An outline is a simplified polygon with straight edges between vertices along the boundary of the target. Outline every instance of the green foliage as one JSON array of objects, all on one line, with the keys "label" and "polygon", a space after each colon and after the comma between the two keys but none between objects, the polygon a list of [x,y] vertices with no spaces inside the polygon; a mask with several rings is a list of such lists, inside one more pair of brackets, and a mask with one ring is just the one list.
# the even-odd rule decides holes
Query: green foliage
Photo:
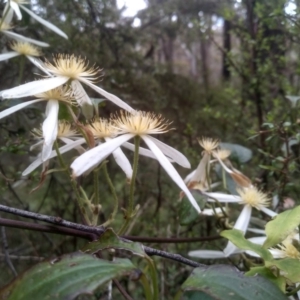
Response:
[{"label": "green foliage", "polygon": [[[268,280],[261,276],[250,277],[246,277],[235,268],[230,266],[222,265],[216,265],[205,268],[196,268],[188,279],[183,283],[182,288],[185,291],[195,290],[200,291],[207,297],[203,299],[235,299],[240,300],[245,299],[287,299],[287,297],[279,290],[277,286],[272,283]],[[194,299],[189,297],[186,299]]]},{"label": "green foliage", "polygon": [[128,259],[117,259],[113,262],[96,258],[89,255],[79,253],[75,253],[38,264],[20,276],[5,288],[0,291],[1,299],[10,300],[43,299],[74,299],[79,295],[94,292],[99,286],[112,279],[127,274],[135,268]]}]

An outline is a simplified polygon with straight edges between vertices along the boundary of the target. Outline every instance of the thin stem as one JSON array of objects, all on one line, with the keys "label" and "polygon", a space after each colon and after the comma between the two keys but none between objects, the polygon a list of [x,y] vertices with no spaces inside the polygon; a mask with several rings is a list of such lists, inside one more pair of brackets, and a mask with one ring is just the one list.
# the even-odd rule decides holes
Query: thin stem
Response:
[{"label": "thin stem", "polygon": [[129,225],[131,221],[131,220],[134,216],[133,212],[134,210],[134,194],[135,184],[138,167],[139,152],[140,138],[139,136],[135,136],[134,142],[135,142],[134,160],[133,163],[133,172],[130,185],[129,202],[127,211],[125,211],[125,215],[126,219],[118,234],[121,235],[125,232]]},{"label": "thin stem", "polygon": [[[79,207],[83,217],[85,221],[89,226],[91,223],[85,208],[85,204],[84,204],[80,195],[77,187],[74,181],[74,180],[71,179],[70,182],[73,190],[76,196]],[[68,175],[70,179],[71,175],[69,168],[65,165],[65,164],[63,159],[60,153],[57,141],[56,140],[54,144],[58,159],[61,166],[65,171]]]},{"label": "thin stem", "polygon": [[134,201],[134,195],[135,183],[138,167],[139,152],[140,138],[139,136],[135,136],[134,140],[135,144],[134,158],[133,165],[133,172],[130,187],[129,203],[128,208],[128,214],[130,217],[131,219],[131,215],[133,211]]},{"label": "thin stem", "polygon": [[143,286],[145,294],[146,300],[149,300],[156,299],[152,297],[151,287],[150,286],[146,276],[143,273],[140,277],[140,280]]},{"label": "thin stem", "polygon": [[109,174],[107,170],[107,166],[105,162],[103,165],[103,170],[104,174],[109,186],[110,186],[111,192],[113,196],[114,202],[114,206],[113,211],[110,217],[109,218],[102,226],[105,227],[107,226],[114,220],[117,213],[119,204],[118,197],[115,190],[114,186],[110,178]]},{"label": "thin stem", "polygon": [[153,299],[159,299],[158,279],[156,267],[154,262],[150,257],[146,256],[145,257],[148,263],[150,270],[150,275],[152,280],[153,294]]},{"label": "thin stem", "polygon": [[6,262],[8,266],[16,278],[18,275],[18,274],[14,267],[13,263],[12,263],[10,258],[8,244],[6,235],[6,231],[4,226],[2,226],[1,229],[2,239],[3,245],[3,249],[5,257]]},{"label": "thin stem", "polygon": [[96,206],[97,205],[100,203],[99,190],[99,169],[97,168],[93,170],[94,189],[94,197],[93,202]]},{"label": "thin stem", "polygon": [[19,76],[18,80],[19,84],[21,84],[23,79],[24,71],[25,59],[24,55],[21,55],[19,58]]}]

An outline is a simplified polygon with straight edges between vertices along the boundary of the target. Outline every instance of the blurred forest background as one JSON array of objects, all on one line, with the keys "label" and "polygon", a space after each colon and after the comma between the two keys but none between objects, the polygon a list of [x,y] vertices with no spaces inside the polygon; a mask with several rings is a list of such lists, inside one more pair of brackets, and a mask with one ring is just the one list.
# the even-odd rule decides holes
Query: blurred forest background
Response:
[{"label": "blurred forest background", "polygon": [[[38,0],[29,6],[34,12],[62,29],[70,39],[64,40],[33,21],[23,11],[23,18],[15,31],[30,37],[47,42],[52,46],[43,49],[44,57],[51,59],[53,54],[66,53],[84,56],[93,64],[103,69],[102,76],[97,84],[119,97],[136,109],[160,113],[172,122],[174,129],[160,139],[185,154],[195,169],[201,156],[201,149],[196,138],[204,136],[219,138],[222,142],[239,144],[252,150],[252,159],[246,163],[235,159],[235,166],[252,179],[258,186],[279,198],[279,206],[284,206],[288,199],[293,203],[299,194],[299,165],[298,122],[294,109],[297,104],[300,86],[300,64],[299,60],[300,38],[300,1],[271,0],[267,1],[249,0],[147,0],[146,7],[132,17],[124,16],[124,9],[113,0],[78,0],[60,1]],[[80,223],[79,214],[67,179],[60,173],[51,173],[41,188],[33,193],[29,192],[39,184],[40,168],[24,179],[20,175],[38,153],[29,149],[34,142],[30,131],[42,123],[45,106],[41,105],[34,108],[28,108],[0,121],[0,203],[11,206],[60,217]],[[142,220],[138,219],[127,234],[148,237],[199,237],[216,236],[218,232],[218,220],[211,217],[202,217],[195,222],[180,225],[178,190],[155,160],[141,159],[139,170],[136,203],[140,203]],[[0,248],[8,247],[14,266],[13,270],[5,263],[4,252],[0,250],[0,282],[2,286],[10,281],[13,277],[44,258],[56,256],[76,250],[86,242],[75,238],[1,227]],[[190,267],[163,260],[157,259],[162,291],[167,299],[186,278],[190,271]],[[19,70],[19,58],[0,63],[0,90],[20,85]],[[212,242],[163,244],[147,243],[151,246],[175,253],[186,255],[189,250],[204,248],[222,247],[226,241],[220,240]],[[125,177],[111,159],[108,166],[119,195],[124,195],[128,192]],[[102,192],[103,220],[112,210],[111,196],[103,184]],[[39,72],[26,60],[22,83],[32,81]],[[109,102],[102,102],[101,107],[101,116],[108,116],[118,109]],[[0,40],[0,48],[3,53],[8,49],[9,42],[3,35]],[[18,103],[22,100],[1,101],[0,110]],[[294,158],[287,161],[282,150],[283,143]],[[184,178],[190,171],[177,168]],[[88,188],[93,178],[87,178],[84,184]],[[89,95],[96,96],[91,89]],[[61,118],[65,111],[60,110]]]}]

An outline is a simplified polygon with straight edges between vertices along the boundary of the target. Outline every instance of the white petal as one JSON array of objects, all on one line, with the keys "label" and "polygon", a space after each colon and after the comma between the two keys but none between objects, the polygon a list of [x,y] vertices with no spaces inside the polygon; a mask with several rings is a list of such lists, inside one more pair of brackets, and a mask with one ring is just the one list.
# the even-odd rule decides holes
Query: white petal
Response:
[{"label": "white petal", "polygon": [[55,77],[45,69],[43,65],[43,62],[37,58],[29,56],[26,56],[31,62],[32,63],[38,68],[41,70],[50,77]]},{"label": "white petal", "polygon": [[42,24],[59,35],[65,38],[66,39],[68,39],[68,36],[60,29],[58,27],[47,21],[38,16],[30,10],[25,7],[26,6],[20,5],[21,8],[26,11],[29,15],[40,23]]},{"label": "white petal", "polygon": [[200,213],[201,211],[199,206],[182,179],[174,167],[166,157],[156,145],[154,140],[148,136],[142,136],[142,138],[156,157],[157,157],[157,159],[168,174],[172,179],[182,190],[186,195],[191,203],[197,211],[198,212]]},{"label": "white petal", "polygon": [[193,171],[186,176],[184,180],[185,183],[189,183],[193,177],[196,173],[196,170]]},{"label": "white petal", "polygon": [[86,119],[90,119],[93,117],[94,113],[94,106],[86,92],[79,81],[77,80],[73,80],[71,84],[74,95],[77,102],[81,108],[84,116],[85,116]]},{"label": "white petal", "polygon": [[80,78],[79,80],[87,85],[106,98],[118,106],[129,112],[133,112],[136,111],[119,98],[116,96],[108,92],[107,92],[99,87],[98,87],[90,82],[90,81],[84,78]]},{"label": "white petal", "polygon": [[261,210],[262,211],[266,214],[273,218],[274,217],[278,215],[277,213],[265,207],[262,207]]},{"label": "white petal", "polygon": [[[78,146],[86,142],[84,138],[80,138],[82,139],[77,140],[72,143],[65,145],[59,149],[60,154],[62,154],[76,148]],[[43,163],[41,156],[40,154],[35,161],[30,164],[22,174],[22,176],[25,176],[29,174]],[[57,154],[55,150],[53,150],[50,155],[49,159],[57,156]]]},{"label": "white petal", "polygon": [[131,165],[129,161],[125,155],[120,148],[118,148],[112,153],[117,164],[119,165],[126,175],[126,177],[130,180],[131,180],[133,171]]},{"label": "white petal", "polygon": [[194,181],[203,183],[207,183],[207,168],[209,164],[210,160],[210,155],[207,153],[206,152],[200,161],[198,166],[195,172],[195,173],[191,179],[191,181]]},{"label": "white petal", "polygon": [[[4,23],[9,24],[10,24],[13,18],[13,11],[11,7],[10,6],[10,2],[7,2],[3,11],[2,15],[4,18],[2,19]],[[8,9],[8,13],[7,11]]]},{"label": "white petal", "polygon": [[220,214],[224,211],[226,211],[226,208],[224,207],[222,212],[222,209],[220,207],[218,207],[214,209],[204,209],[201,214],[205,215],[212,216],[216,214]]},{"label": "white petal", "polygon": [[245,205],[242,210],[233,228],[236,229],[240,230],[244,233],[246,232],[248,227],[251,216],[252,208],[250,205]]},{"label": "white petal", "polygon": [[10,1],[10,6],[14,11],[16,15],[18,20],[21,20],[22,19],[22,15],[20,9],[19,10],[19,5],[15,2],[14,1]]},{"label": "white petal", "polygon": [[59,104],[57,100],[49,100],[47,104],[46,111],[47,118],[44,120],[42,128],[43,132],[44,141],[42,153],[42,160],[45,161],[50,157],[52,151],[53,145],[57,137],[58,125],[58,116]]},{"label": "white petal", "polygon": [[55,88],[62,85],[68,81],[68,77],[52,77],[54,78],[49,78],[31,82],[9,89],[0,92],[0,96],[5,99],[25,97],[42,93]]},{"label": "white petal", "polygon": [[2,61],[15,57],[21,55],[17,52],[7,52],[9,53],[0,54],[0,61]]},{"label": "white petal", "polygon": [[[153,159],[157,159],[155,155],[149,150],[142,147],[139,147],[139,155],[142,155]],[[135,149],[135,146],[131,143],[127,142],[123,144],[122,147],[124,147],[132,151],[136,150]],[[172,163],[173,161],[173,160],[169,158],[168,158]]]},{"label": "white petal", "polygon": [[124,134],[100,145],[86,152],[80,156],[70,165],[73,170],[73,176],[79,176],[88,170],[96,166],[104,159],[124,143],[134,136],[133,134]]},{"label": "white petal", "polygon": [[239,250],[234,244],[229,241],[227,245],[224,250],[224,255],[225,257],[229,257],[232,254]]},{"label": "white petal", "polygon": [[220,193],[209,193],[203,192],[203,194],[211,198],[206,201],[211,202],[215,202],[214,198],[220,202],[236,203],[241,201],[241,198],[238,196],[226,194]]},{"label": "white petal", "polygon": [[206,259],[213,258],[211,259],[221,258],[225,258],[224,252],[220,251],[208,250],[194,250],[196,251],[192,251],[188,252],[188,255],[192,257],[194,257]]},{"label": "white petal", "polygon": [[185,168],[191,168],[190,162],[188,160],[182,153],[172,147],[171,147],[164,143],[153,137],[151,137],[151,138],[158,148],[167,156],[173,159],[174,161],[175,162]]},{"label": "white petal", "polygon": [[5,110],[0,112],[0,119],[1,119],[7,116],[32,104],[35,103],[43,101],[45,101],[46,100],[37,99],[35,100],[33,100],[18,104],[9,108]]},{"label": "white petal", "polygon": [[248,238],[247,240],[251,242],[259,245],[263,245],[263,244],[265,241],[267,237],[266,236],[262,236],[260,237],[256,237]]},{"label": "white petal", "polygon": [[13,32],[7,30],[3,30],[2,32],[9,37],[15,40],[23,42],[28,42],[37,45],[41,47],[49,47],[49,44],[29,38],[26,37]]}]

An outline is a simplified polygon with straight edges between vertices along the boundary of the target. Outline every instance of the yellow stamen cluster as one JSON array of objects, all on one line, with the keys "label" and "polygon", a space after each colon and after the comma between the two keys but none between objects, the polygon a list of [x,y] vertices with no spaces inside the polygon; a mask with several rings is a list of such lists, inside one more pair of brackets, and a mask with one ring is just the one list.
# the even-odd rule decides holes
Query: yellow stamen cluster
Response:
[{"label": "yellow stamen cluster", "polygon": [[101,139],[107,137],[113,137],[117,135],[117,129],[113,127],[111,123],[108,121],[104,119],[100,119],[87,126],[89,130],[90,130],[95,138],[97,138]]},{"label": "yellow stamen cluster", "polygon": [[300,259],[300,254],[296,247],[291,243],[284,243],[283,241],[282,245],[279,245],[280,250],[282,250],[285,257],[293,258],[298,259]]},{"label": "yellow stamen cluster", "polygon": [[214,157],[219,159],[223,161],[227,159],[230,156],[231,152],[230,150],[226,149],[218,149],[214,151],[213,150],[213,155]]},{"label": "yellow stamen cluster", "polygon": [[72,128],[72,125],[68,122],[64,120],[60,120],[58,124],[58,128],[57,137],[73,137],[77,135],[78,134],[76,130]]},{"label": "yellow stamen cluster", "polygon": [[115,128],[121,133],[131,133],[137,135],[160,134],[165,133],[169,131],[168,127],[171,123],[165,120],[161,115],[157,115],[153,113],[141,111],[137,111],[132,113],[121,111],[120,114],[114,116],[113,123]]},{"label": "yellow stamen cluster", "polygon": [[33,45],[29,43],[23,42],[15,42],[11,44],[12,51],[13,50],[19,53],[19,54],[31,56],[41,56],[42,54],[40,50],[41,49],[39,49]]},{"label": "yellow stamen cluster", "polygon": [[77,104],[76,100],[72,96],[72,91],[69,90],[67,86],[63,87],[59,87],[42,93],[35,95],[35,97],[46,100],[56,100],[67,103],[68,104],[77,105]]},{"label": "yellow stamen cluster", "polygon": [[207,138],[203,137],[203,138],[198,140],[198,141],[200,145],[204,150],[207,153],[211,154],[214,149],[216,149],[219,145],[219,140],[216,140],[211,138]]},{"label": "yellow stamen cluster", "polygon": [[241,203],[247,205],[249,205],[259,210],[263,207],[267,207],[269,205],[270,201],[270,200],[266,194],[260,191],[255,187],[249,187],[251,188],[237,189],[237,191],[242,199]]},{"label": "yellow stamen cluster", "polygon": [[4,30],[8,30],[12,28],[10,25],[3,21],[2,20],[0,17],[0,22],[1,26],[0,27],[0,31]]},{"label": "yellow stamen cluster", "polygon": [[53,58],[53,63],[46,61],[45,64],[45,68],[50,72],[58,76],[62,76],[74,79],[84,78],[90,81],[96,80],[99,73],[99,69],[94,67],[89,67],[86,59],[79,57],[74,56],[76,55],[66,55],[60,54]]}]

